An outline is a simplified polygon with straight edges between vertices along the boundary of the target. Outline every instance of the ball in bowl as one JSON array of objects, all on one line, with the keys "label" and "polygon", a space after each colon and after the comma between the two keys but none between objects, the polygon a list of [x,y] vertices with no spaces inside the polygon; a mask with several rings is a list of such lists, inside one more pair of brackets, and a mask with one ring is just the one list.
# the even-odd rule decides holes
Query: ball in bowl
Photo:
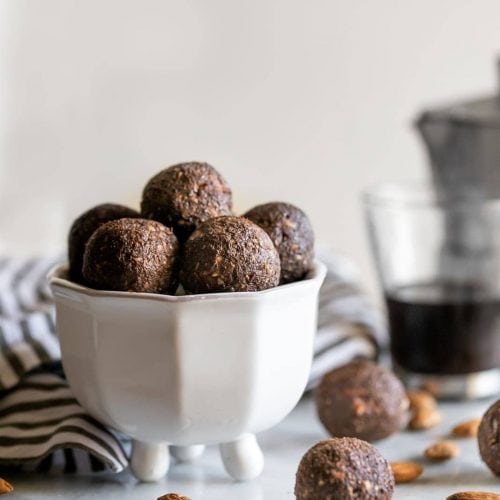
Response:
[{"label": "ball in bowl", "polygon": [[77,218],[72,225],[68,237],[68,246],[69,274],[72,280],[79,282],[83,281],[82,269],[83,265],[83,258],[86,244],[96,229],[105,223],[114,220],[122,218],[137,218],[141,216],[137,211],[123,205],[111,203],[105,203],[96,206],[86,211]]},{"label": "ball in bowl", "polygon": [[279,284],[280,270],[280,262],[278,253],[267,233],[258,226],[244,217],[227,216],[208,220],[199,227],[185,243],[183,253],[183,261],[180,276],[180,280],[186,292],[194,294],[224,292],[258,291],[274,287]]},{"label": "ball in bowl", "polygon": [[83,271],[85,282],[94,288],[107,290],[154,293],[175,293],[178,284],[179,244],[171,229],[158,222],[144,219],[123,218],[118,220],[109,222],[98,228],[93,234],[87,244],[84,256]]},{"label": "ball in bowl", "polygon": [[143,191],[141,206],[142,217],[159,221],[168,227],[172,227],[179,240],[184,241],[203,222],[214,217],[232,214],[232,193],[228,184],[216,169],[207,163],[195,162],[176,164],[161,171],[149,180]]},{"label": "ball in bowl", "polygon": [[271,202],[256,206],[244,214],[244,216],[265,230],[277,248],[281,263],[281,272],[280,283],[287,283],[303,279],[312,266],[314,255],[314,233],[310,222],[306,214],[300,209],[292,204],[281,202]]}]

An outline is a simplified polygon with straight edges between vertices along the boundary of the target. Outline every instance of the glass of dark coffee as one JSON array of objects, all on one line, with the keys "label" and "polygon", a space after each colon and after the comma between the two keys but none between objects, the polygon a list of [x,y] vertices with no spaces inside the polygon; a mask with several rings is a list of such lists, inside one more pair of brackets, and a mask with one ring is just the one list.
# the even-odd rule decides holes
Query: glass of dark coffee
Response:
[{"label": "glass of dark coffee", "polygon": [[436,192],[432,185],[421,183],[390,183],[368,190],[363,197],[371,245],[386,302],[391,341],[391,351],[394,367],[408,385],[426,387],[439,397],[466,398],[484,397],[500,393],[500,200],[485,199],[478,196],[452,197]]}]

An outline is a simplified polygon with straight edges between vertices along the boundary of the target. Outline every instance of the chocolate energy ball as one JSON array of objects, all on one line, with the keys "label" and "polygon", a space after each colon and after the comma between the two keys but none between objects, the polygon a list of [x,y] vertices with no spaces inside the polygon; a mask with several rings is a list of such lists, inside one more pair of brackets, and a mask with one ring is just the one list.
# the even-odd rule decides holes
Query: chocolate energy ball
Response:
[{"label": "chocolate energy ball", "polygon": [[270,288],[278,285],[280,273],[280,262],[278,253],[271,240],[264,230],[245,218],[233,216],[225,216],[206,221],[197,229],[185,243],[183,255],[183,262],[180,274],[180,280],[186,292],[195,294],[217,292],[257,291]]},{"label": "chocolate energy ball", "polygon": [[302,279],[312,267],[314,252],[314,233],[307,215],[300,209],[291,204],[280,202],[272,202],[256,206],[248,211],[244,216],[263,228],[271,238],[277,249],[281,259],[281,283],[287,283]]},{"label": "chocolate energy ball", "polygon": [[340,437],[344,436],[355,437],[369,441],[374,441],[385,438],[405,427],[409,418],[409,403],[403,386],[399,379],[390,371],[370,361],[354,361],[331,371],[323,377],[315,393],[315,401],[318,415],[322,423],[330,435]]},{"label": "chocolate energy ball", "polygon": [[103,224],[110,221],[122,218],[132,218],[141,217],[137,211],[125,206],[117,204],[107,203],[98,205],[80,215],[73,223],[70,229],[68,241],[69,274],[71,279],[78,282],[83,282],[82,272],[83,258],[85,249],[85,245],[95,230]]},{"label": "chocolate energy ball", "polygon": [[157,498],[157,500],[190,500],[188,497],[174,493],[169,493],[167,494]]},{"label": "chocolate energy ball", "polygon": [[495,475],[500,476],[500,400],[499,400],[490,407],[482,418],[478,433],[478,441],[480,453],[482,459]]},{"label": "chocolate energy ball", "polygon": [[164,293],[174,293],[177,287],[178,281],[177,276],[178,266],[179,244],[172,230],[158,222],[144,219],[125,218],[106,223],[97,229],[88,241],[84,255],[83,270],[84,279],[89,286],[99,289],[135,292]]},{"label": "chocolate energy ball", "polygon": [[392,498],[394,487],[394,479],[392,471],[388,463],[374,446],[364,441],[354,438],[336,438],[319,442],[305,453],[300,463],[296,474],[295,495],[297,500],[387,500]]},{"label": "chocolate energy ball", "polygon": [[219,216],[232,214],[232,193],[230,187],[216,169],[207,163],[192,162],[175,165],[163,170],[149,180],[144,189],[141,204],[141,212],[144,217],[158,221],[173,229],[179,240],[184,241],[201,222]]}]

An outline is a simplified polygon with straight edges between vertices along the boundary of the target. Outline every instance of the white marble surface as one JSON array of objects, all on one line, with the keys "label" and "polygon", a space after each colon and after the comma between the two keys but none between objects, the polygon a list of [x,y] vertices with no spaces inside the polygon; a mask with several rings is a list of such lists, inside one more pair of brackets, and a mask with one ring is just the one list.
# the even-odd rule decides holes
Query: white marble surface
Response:
[{"label": "white marble surface", "polygon": [[[15,485],[15,492],[8,496],[9,500],[54,499],[94,500],[98,499],[119,500],[139,499],[144,500],[154,500],[159,496],[168,492],[177,492],[188,496],[193,500],[278,500],[293,499],[294,474],[301,456],[312,444],[326,437],[315,416],[312,401],[304,400],[287,419],[275,428],[258,436],[266,457],[266,468],[260,479],[246,483],[234,483],[224,472],[216,448],[210,447],[201,459],[190,465],[174,463],[168,477],[157,484],[138,484],[127,471],[118,475],[104,474],[88,477],[72,477],[29,475],[5,476]],[[453,425],[465,419],[480,416],[492,401],[481,401],[465,403],[449,403],[441,405],[445,416],[443,424],[432,431],[416,433],[405,432],[376,444],[388,460],[421,460],[426,470],[420,480],[412,484],[397,486],[394,498],[398,500],[443,500],[453,492],[467,490],[482,490],[500,493],[500,479],[494,477],[480,460],[475,439],[456,440],[461,449],[461,456],[444,464],[433,464],[422,460],[422,453],[426,446],[439,437],[445,436]]]}]

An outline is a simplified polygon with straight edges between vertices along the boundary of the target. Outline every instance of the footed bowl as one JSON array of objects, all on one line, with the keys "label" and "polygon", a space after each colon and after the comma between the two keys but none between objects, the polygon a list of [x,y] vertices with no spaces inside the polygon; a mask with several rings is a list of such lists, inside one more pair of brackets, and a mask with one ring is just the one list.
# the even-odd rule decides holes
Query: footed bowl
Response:
[{"label": "footed bowl", "polygon": [[58,266],[50,272],[49,279],[56,306],[56,324],[61,346],[63,366],[73,392],[83,407],[98,420],[132,438],[131,469],[140,480],[157,480],[166,474],[169,464],[169,450],[179,460],[189,460],[200,454],[206,444],[219,444],[223,462],[229,474],[239,480],[250,479],[259,475],[263,467],[263,457],[254,435],[277,424],[293,409],[303,392],[310,372],[317,317],[318,294],[325,275],[325,266],[318,261],[304,280],[258,292],[242,292],[176,296],[153,294],[94,290],[67,280],[67,266]]}]

